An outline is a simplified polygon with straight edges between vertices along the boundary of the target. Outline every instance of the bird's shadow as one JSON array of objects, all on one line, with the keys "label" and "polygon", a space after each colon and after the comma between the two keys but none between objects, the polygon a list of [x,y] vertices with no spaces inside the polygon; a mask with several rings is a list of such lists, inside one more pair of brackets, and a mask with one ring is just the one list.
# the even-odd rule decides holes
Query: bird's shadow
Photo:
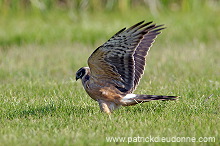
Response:
[{"label": "bird's shadow", "polygon": [[[94,107],[87,106],[89,107],[75,106],[64,107],[66,108],[64,110],[63,106],[61,109],[59,106],[51,105],[44,105],[46,106],[34,107],[29,107],[28,109],[24,110],[16,110],[9,112],[5,115],[7,119],[24,118],[32,117],[36,117],[40,118],[46,116],[53,116],[65,113],[66,115],[81,114],[91,114],[91,111],[93,114],[94,110],[95,112]],[[60,112],[61,111],[63,112]]]}]

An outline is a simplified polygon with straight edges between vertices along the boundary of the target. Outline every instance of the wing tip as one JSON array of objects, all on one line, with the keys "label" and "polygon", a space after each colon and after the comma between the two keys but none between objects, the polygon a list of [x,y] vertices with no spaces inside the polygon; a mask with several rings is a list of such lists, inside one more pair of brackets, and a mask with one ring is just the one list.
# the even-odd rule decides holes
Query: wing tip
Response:
[{"label": "wing tip", "polygon": [[[145,20],[143,20],[139,22],[128,28],[128,29],[125,27],[116,33],[114,36],[116,36],[125,31],[130,32],[128,31],[141,30],[142,33],[145,34],[148,32],[153,31],[157,31],[157,32],[161,30],[167,28],[163,26],[165,25],[163,24],[159,25],[155,24],[151,24],[154,22],[152,21],[150,21],[145,23]],[[156,29],[157,28],[159,29]]]}]

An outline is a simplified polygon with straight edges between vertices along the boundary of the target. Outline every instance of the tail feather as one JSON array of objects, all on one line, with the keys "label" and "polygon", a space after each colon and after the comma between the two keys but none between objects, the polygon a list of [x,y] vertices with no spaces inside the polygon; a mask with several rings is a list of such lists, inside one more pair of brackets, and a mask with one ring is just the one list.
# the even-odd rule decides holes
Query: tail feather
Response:
[{"label": "tail feather", "polygon": [[127,94],[122,100],[124,106],[128,106],[133,105],[140,103],[147,102],[154,100],[163,100],[161,101],[170,100],[177,100],[178,98],[178,96],[171,96],[155,95],[147,95],[131,94]]}]

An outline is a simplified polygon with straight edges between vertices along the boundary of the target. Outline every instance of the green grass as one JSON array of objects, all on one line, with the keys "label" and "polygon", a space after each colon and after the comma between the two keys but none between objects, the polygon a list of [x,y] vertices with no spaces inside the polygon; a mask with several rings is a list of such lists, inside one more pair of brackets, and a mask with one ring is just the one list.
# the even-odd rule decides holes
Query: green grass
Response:
[{"label": "green grass", "polygon": [[[192,13],[174,13],[166,12],[157,16],[147,15],[148,11],[141,10],[120,14],[115,13],[99,14],[80,14],[82,16],[70,17],[70,14],[52,12],[46,15],[31,15],[5,16],[0,18],[1,27],[0,36],[0,121],[0,145],[101,145],[116,145],[106,141],[106,136],[123,137],[138,136],[145,137],[150,136],[171,137],[175,136],[184,137],[215,137],[216,143],[149,143],[153,145],[165,145],[169,144],[176,145],[219,145],[220,134],[219,126],[220,98],[220,63],[219,59],[220,53],[219,44],[220,32],[220,17],[215,17],[220,11],[214,10],[193,11]],[[153,94],[176,95],[180,96],[179,101],[169,102],[152,102],[141,104],[131,107],[124,107],[114,112],[110,117],[100,112],[98,105],[85,92],[80,82],[75,82],[75,72],[81,67],[87,65],[87,59],[94,49],[100,45],[124,26],[129,26],[141,20],[153,20],[158,23],[165,23],[167,28],[157,39],[148,56],[146,70],[140,84],[135,93],[146,94]],[[146,143],[132,143],[141,145]],[[122,145],[128,143],[116,143]]]}]

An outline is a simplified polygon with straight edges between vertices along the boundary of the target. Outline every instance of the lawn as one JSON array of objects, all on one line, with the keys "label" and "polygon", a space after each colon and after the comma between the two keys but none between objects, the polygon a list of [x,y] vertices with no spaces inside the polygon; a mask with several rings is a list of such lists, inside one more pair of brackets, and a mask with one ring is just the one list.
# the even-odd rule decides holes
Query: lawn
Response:
[{"label": "lawn", "polygon": [[[220,67],[220,41],[220,17],[215,17],[220,13],[220,9],[214,10],[193,11],[187,12],[165,12],[155,16],[150,14],[148,10],[141,9],[125,13],[83,13],[77,16],[63,12],[49,12],[45,15],[41,14],[4,14],[0,19],[0,126],[0,145],[100,145],[126,145],[128,142],[107,142],[106,137],[130,137],[134,139],[133,145],[141,145],[145,144],[156,145],[220,145]],[[75,73],[81,66],[87,66],[87,58],[95,49],[123,27],[128,27],[142,20],[153,21],[159,24],[164,24],[167,28],[159,35],[148,56],[145,73],[135,93],[144,94],[167,95],[176,95],[180,96],[178,101],[165,102],[155,101],[134,106],[121,108],[109,116],[100,112],[98,104],[87,95],[79,81],[75,82]],[[153,143],[135,142],[135,137],[193,137],[197,138],[204,137],[214,137],[216,142],[163,143],[157,142]]]}]

